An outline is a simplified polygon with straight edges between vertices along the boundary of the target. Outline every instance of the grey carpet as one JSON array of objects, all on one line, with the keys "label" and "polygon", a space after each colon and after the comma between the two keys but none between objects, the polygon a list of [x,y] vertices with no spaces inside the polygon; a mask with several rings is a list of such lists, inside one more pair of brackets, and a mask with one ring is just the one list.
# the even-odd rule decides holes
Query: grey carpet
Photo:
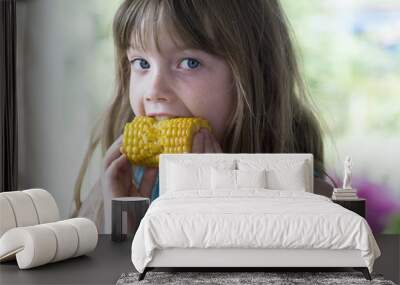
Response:
[{"label": "grey carpet", "polygon": [[159,285],[168,284],[176,285],[191,284],[221,284],[225,285],[238,284],[283,284],[287,285],[302,284],[326,284],[331,285],[336,284],[340,285],[349,284],[364,284],[395,285],[395,283],[384,279],[382,275],[371,274],[373,280],[369,281],[365,279],[361,272],[163,272],[151,271],[146,274],[145,280],[138,281],[139,273],[134,273],[122,274],[116,285],[151,284],[155,284]]}]

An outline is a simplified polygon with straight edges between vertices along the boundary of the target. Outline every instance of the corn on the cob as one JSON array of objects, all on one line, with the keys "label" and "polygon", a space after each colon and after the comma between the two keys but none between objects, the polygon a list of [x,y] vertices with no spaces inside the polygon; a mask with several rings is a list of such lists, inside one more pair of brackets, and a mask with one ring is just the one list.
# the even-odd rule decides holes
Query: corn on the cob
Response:
[{"label": "corn on the cob", "polygon": [[133,164],[142,166],[153,167],[158,166],[159,160],[159,154],[164,153],[186,153],[191,152],[192,142],[193,135],[201,128],[207,128],[211,133],[211,127],[205,119],[188,117],[186,118],[176,118],[157,121],[154,117],[136,116],[131,122],[126,124],[124,128],[122,147],[121,152],[127,155],[128,160]]}]

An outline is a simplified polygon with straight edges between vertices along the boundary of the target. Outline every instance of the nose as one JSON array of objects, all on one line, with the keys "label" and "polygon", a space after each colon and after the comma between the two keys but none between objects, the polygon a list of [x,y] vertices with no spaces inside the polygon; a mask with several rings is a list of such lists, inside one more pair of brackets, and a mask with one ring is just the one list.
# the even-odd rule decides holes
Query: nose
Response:
[{"label": "nose", "polygon": [[151,80],[149,87],[148,92],[145,97],[146,102],[147,101],[171,101],[171,100],[173,96],[173,91],[170,85],[171,84],[171,80],[169,79],[167,74],[162,72],[163,71],[158,71],[153,77]]}]

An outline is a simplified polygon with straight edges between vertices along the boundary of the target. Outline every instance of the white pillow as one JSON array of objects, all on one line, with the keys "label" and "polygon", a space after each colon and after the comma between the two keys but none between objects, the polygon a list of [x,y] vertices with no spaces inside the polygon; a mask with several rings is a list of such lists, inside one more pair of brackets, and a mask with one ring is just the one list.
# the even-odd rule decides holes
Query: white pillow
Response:
[{"label": "white pillow", "polygon": [[210,168],[213,167],[217,169],[235,169],[236,164],[236,160],[220,159],[207,160],[205,159],[191,160],[187,159],[176,159],[173,161],[167,161],[166,166],[167,177],[166,178],[166,191],[202,190],[211,190],[211,172]]},{"label": "white pillow", "polygon": [[243,188],[267,188],[267,178],[265,169],[259,170],[239,170],[221,169],[217,169],[213,167],[211,169],[211,178],[212,184],[211,186],[212,190],[222,190],[220,189],[229,190],[237,190]]},{"label": "white pillow", "polygon": [[267,188],[267,173],[266,169],[261,169],[263,170],[236,170],[236,174],[237,188]]},{"label": "white pillow", "polygon": [[202,166],[192,166],[188,167],[184,165],[170,162],[168,165],[167,173],[168,173],[167,183],[167,187],[168,191],[183,191],[193,189],[210,189],[210,179],[209,177],[210,167]]},{"label": "white pillow", "polygon": [[266,169],[267,173],[267,189],[280,190],[305,191],[309,188],[308,173],[308,160],[277,159],[275,160],[249,159],[238,159],[238,168],[241,170],[257,170]]},{"label": "white pillow", "polygon": [[279,168],[269,170],[267,175],[268,187],[269,189],[278,190],[306,191],[306,166],[304,162],[295,164],[290,168],[279,169]]},{"label": "white pillow", "polygon": [[236,190],[236,170],[230,169],[216,169],[215,167],[211,167],[211,181],[212,183],[211,188],[212,190],[225,189],[232,190]]}]

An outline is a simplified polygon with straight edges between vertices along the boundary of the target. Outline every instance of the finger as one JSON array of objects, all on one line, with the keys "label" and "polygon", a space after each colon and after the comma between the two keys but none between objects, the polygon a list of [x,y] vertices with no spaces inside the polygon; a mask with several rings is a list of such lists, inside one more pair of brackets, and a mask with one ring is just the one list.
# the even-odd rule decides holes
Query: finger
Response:
[{"label": "finger", "polygon": [[155,184],[156,177],[158,172],[158,168],[146,168],[144,172],[143,176],[139,189],[141,196],[150,198],[154,184]]},{"label": "finger", "polygon": [[122,135],[117,138],[117,139],[108,149],[104,157],[104,162],[103,166],[105,170],[108,168],[113,161],[121,156],[120,146],[122,143],[123,135]]},{"label": "finger", "polygon": [[213,144],[214,150],[216,153],[221,153],[223,152],[221,147],[220,145],[213,134],[211,133],[210,132],[211,139]]},{"label": "finger", "polygon": [[222,149],[212,132],[211,132],[207,129],[201,129],[206,133],[210,140],[212,147],[212,152],[215,153],[222,153]]},{"label": "finger", "polygon": [[218,144],[219,143],[214,140],[213,143],[215,152],[217,153],[221,153],[223,152],[221,146]]},{"label": "finger", "polygon": [[204,140],[204,153],[214,153],[214,147],[212,142],[211,137],[208,130],[204,129],[201,129],[201,131],[204,135],[205,139]]},{"label": "finger", "polygon": [[134,197],[136,197],[141,196],[138,190],[134,184],[133,184],[130,190],[129,191],[129,196]]},{"label": "finger", "polygon": [[198,131],[195,135],[193,140],[192,149],[192,153],[203,153],[204,151],[204,135],[202,132]]},{"label": "finger", "polygon": [[128,160],[125,154],[123,154],[118,158],[113,161],[112,162],[107,170],[108,171],[109,171],[111,177],[115,178],[116,177],[122,172],[123,172],[129,169],[130,167],[129,161]]}]

